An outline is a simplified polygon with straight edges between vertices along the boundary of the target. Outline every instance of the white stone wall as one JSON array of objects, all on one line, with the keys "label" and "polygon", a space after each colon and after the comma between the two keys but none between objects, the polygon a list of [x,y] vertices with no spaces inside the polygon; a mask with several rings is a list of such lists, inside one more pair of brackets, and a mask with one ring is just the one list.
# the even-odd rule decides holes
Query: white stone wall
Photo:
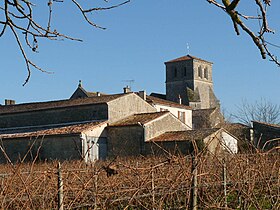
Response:
[{"label": "white stone wall", "polygon": [[174,116],[178,118],[178,111],[186,113],[185,114],[185,124],[189,126],[191,130],[192,128],[192,110],[188,109],[186,109],[174,107],[166,106],[168,105],[155,104],[154,107],[155,107],[157,111],[162,111],[166,110],[173,114]]},{"label": "white stone wall", "polygon": [[145,113],[155,112],[157,110],[156,109],[140,97],[137,95],[133,93],[129,93],[117,99],[108,102],[108,119],[110,123],[112,123],[125,118],[134,114]]},{"label": "white stone wall", "polygon": [[145,141],[149,140],[166,132],[173,131],[181,131],[190,130],[190,129],[187,125],[183,123],[179,120],[173,115],[170,113],[168,113],[147,123],[143,125],[144,129],[144,139]]},{"label": "white stone wall", "polygon": [[93,128],[93,129],[85,131],[81,134],[82,148],[82,154],[85,161],[85,162],[89,162],[97,160],[106,158],[107,154],[107,133],[105,129],[107,125],[107,123],[103,123],[98,126]]},{"label": "white stone wall", "polygon": [[237,153],[238,151],[237,139],[230,135],[226,132],[223,131],[221,134],[222,138],[222,141],[224,145],[223,146],[225,149],[232,153]]}]

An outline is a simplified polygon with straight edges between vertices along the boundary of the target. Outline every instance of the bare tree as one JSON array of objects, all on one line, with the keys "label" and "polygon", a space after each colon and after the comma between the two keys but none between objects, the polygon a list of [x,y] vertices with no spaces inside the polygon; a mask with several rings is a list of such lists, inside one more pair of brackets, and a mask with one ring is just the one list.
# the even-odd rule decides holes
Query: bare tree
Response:
[{"label": "bare tree", "polygon": [[260,100],[255,102],[255,103],[250,104],[245,100],[243,100],[241,104],[237,106],[237,113],[232,116],[238,120],[238,121],[242,123],[250,126],[251,125],[251,121],[257,121],[274,124],[279,124],[280,122],[280,106],[269,101],[265,99],[260,99]]},{"label": "bare tree", "polygon": [[[48,0],[40,2],[32,0],[4,0],[0,2],[0,28],[0,37],[2,37],[8,29],[10,29],[15,39],[23,57],[25,61],[28,73],[24,85],[29,81],[31,74],[31,67],[32,67],[41,71],[46,72],[41,68],[29,59],[25,49],[28,48],[33,52],[37,52],[38,48],[38,42],[40,38],[45,38],[51,40],[62,39],[66,39],[78,41],[83,41],[81,40],[61,33],[52,27],[53,4],[65,4],[65,0]],[[122,1],[121,3],[113,5],[111,4],[107,7],[92,6],[92,1],[88,2],[84,2],[80,0],[70,0],[71,3],[76,7],[78,12],[80,12],[86,22],[93,27],[101,29],[105,29],[94,22],[89,16],[92,12],[97,11],[102,11],[112,9],[120,6],[130,2],[130,0]],[[48,16],[46,25],[40,24],[38,20],[33,16],[34,12],[33,11],[37,9],[35,3],[36,2],[39,4],[46,4],[46,10],[48,10]],[[108,0],[102,0],[108,4]],[[94,4],[97,5],[96,1]]]},{"label": "bare tree", "polygon": [[[237,9],[241,0],[207,0],[209,3],[214,5],[226,12],[230,17],[232,21],[236,34],[240,36],[240,29],[250,36],[255,45],[258,49],[263,59],[267,59],[267,56],[278,66],[280,67],[280,63],[275,55],[270,51],[269,45],[275,47],[280,48],[280,46],[275,45],[268,41],[266,35],[269,34],[274,34],[273,30],[269,28],[268,19],[268,9],[271,5],[271,0],[258,0],[247,2],[245,3],[250,4],[255,4],[258,12],[254,15],[248,15],[241,12]],[[248,22],[250,20],[257,21],[258,26],[258,31],[254,32],[254,30],[246,25],[244,21]]]}]

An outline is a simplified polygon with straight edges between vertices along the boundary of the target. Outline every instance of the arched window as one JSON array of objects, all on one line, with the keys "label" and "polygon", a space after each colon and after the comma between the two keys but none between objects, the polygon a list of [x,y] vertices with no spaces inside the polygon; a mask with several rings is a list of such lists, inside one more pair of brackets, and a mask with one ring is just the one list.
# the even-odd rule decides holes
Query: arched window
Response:
[{"label": "arched window", "polygon": [[204,70],[204,78],[208,80],[209,76],[208,75],[208,69],[207,66]]},{"label": "arched window", "polygon": [[198,77],[202,78],[202,67],[200,65],[198,68]]}]

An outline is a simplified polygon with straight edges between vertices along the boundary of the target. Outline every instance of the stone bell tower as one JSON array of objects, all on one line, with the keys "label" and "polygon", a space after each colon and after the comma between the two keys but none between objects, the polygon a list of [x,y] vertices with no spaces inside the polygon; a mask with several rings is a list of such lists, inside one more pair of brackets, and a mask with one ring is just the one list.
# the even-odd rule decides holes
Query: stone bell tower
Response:
[{"label": "stone bell tower", "polygon": [[165,62],[166,68],[166,99],[171,101],[178,102],[179,96],[181,99],[183,104],[188,105],[196,109],[205,109],[217,107],[219,106],[219,102],[216,97],[213,90],[212,71],[212,63],[208,61],[200,59],[190,55],[187,55],[182,57]]}]

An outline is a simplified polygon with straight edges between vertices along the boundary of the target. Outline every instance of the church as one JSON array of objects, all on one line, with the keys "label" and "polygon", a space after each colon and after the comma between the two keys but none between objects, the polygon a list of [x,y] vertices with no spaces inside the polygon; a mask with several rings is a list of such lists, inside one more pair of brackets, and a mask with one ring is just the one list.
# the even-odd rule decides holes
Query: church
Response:
[{"label": "church", "polygon": [[223,122],[223,117],[220,111],[220,104],[214,93],[212,77],[212,63],[190,55],[181,57],[165,62],[166,70],[166,94],[154,93],[147,95],[145,91],[132,92],[130,87],[125,87],[121,93],[115,94],[97,92],[90,92],[84,89],[80,80],[77,88],[69,99],[54,101],[17,104],[12,100],[6,100],[4,105],[0,106],[0,138],[2,142],[0,158],[0,162],[9,162],[41,160],[64,160],[81,159],[87,162],[119,156],[129,156],[159,154],[163,153],[162,148],[171,153],[188,154],[192,152],[194,142],[200,141],[210,153],[224,152],[237,153],[237,138],[226,130],[220,127]]}]

